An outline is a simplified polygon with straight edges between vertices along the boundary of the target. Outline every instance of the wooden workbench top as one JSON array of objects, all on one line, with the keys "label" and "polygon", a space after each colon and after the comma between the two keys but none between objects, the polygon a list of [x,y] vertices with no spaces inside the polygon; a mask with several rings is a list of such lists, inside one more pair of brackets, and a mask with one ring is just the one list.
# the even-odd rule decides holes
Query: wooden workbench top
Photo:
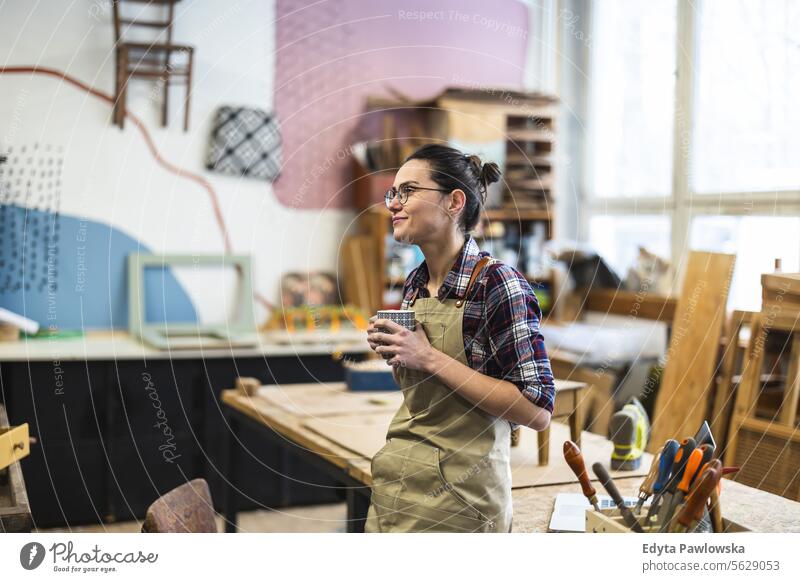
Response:
[{"label": "wooden workbench top", "polygon": [[109,330],[105,331],[90,331],[83,335],[70,338],[42,338],[0,343],[0,361],[74,361],[168,359],[209,359],[231,357],[263,357],[328,355],[336,352],[351,353],[366,353],[370,351],[365,332],[356,330],[339,333],[321,332],[300,332],[290,335],[285,332],[262,332],[258,345],[250,348],[190,350],[158,350],[146,345],[129,335],[127,331]]},{"label": "wooden workbench top", "polygon": [[[775,533],[800,532],[800,503],[726,479],[722,483],[721,507],[724,517],[754,532]],[[576,483],[531,488],[513,489],[512,494],[514,508],[513,533],[547,532],[556,496],[560,493],[581,493],[580,486]],[[638,477],[617,478],[615,482],[623,496],[637,497],[642,478]],[[603,493],[602,488],[596,485],[599,493]]]},{"label": "wooden workbench top", "polygon": [[[333,424],[338,418],[343,426],[357,430],[368,428],[392,413],[399,403],[400,394],[396,392],[348,392],[343,383],[262,387],[257,396],[250,397],[233,390],[222,391],[223,402],[334,464],[358,481],[367,485],[371,484],[370,459],[307,427],[308,419],[322,419]],[[554,421],[551,426],[551,464],[539,468],[531,461],[523,469],[541,476],[541,484],[514,489],[512,494],[514,506],[513,532],[546,532],[556,495],[563,492],[580,493],[580,487],[571,473],[561,471],[563,462],[561,447],[569,432],[565,425]],[[722,488],[722,506],[725,517],[753,531],[762,532],[800,532],[800,503],[725,479]],[[613,445],[604,437],[583,431],[583,450],[589,465],[596,460],[607,462]],[[636,496],[644,473],[652,463],[652,455],[646,455],[639,472],[611,472],[623,496]],[[557,391],[578,390],[584,384],[557,380]],[[534,433],[524,428],[523,443],[536,441]],[[360,420],[358,425],[348,425],[356,415]]]},{"label": "wooden workbench top", "polygon": [[[224,403],[341,468],[358,481],[367,485],[371,484],[371,457],[382,446],[390,420],[400,403],[400,392],[348,392],[345,383],[263,386],[255,396],[248,396],[234,390],[225,390],[220,395]],[[521,446],[511,449],[512,477],[515,487],[536,486],[575,482],[576,478],[563,459],[562,448],[564,441],[569,438],[569,429],[563,424],[554,421],[551,425],[550,450],[550,464],[543,466],[538,465],[538,445],[535,431],[522,427]],[[652,459],[652,455],[646,454],[640,470],[630,473],[621,473],[610,469],[609,464],[613,444],[602,436],[584,431],[582,435],[582,449],[588,465],[598,460],[607,466],[612,477],[632,475],[643,476]],[[556,400],[562,394],[583,388],[585,383],[556,380]]]}]

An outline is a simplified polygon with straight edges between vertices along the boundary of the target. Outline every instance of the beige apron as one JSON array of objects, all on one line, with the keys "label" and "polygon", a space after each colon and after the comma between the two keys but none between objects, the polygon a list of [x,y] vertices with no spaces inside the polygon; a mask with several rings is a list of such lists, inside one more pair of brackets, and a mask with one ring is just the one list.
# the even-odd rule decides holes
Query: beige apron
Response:
[{"label": "beige apron", "polygon": [[[399,366],[397,370],[404,401],[390,424],[385,445],[372,459],[372,499],[364,529],[368,532],[505,532],[510,531],[512,512],[510,458],[510,424],[481,410],[451,390],[439,380],[420,371]],[[411,304],[433,347],[466,365],[462,327],[464,303],[477,276],[490,259],[485,256],[474,268],[463,300],[413,297]]]}]

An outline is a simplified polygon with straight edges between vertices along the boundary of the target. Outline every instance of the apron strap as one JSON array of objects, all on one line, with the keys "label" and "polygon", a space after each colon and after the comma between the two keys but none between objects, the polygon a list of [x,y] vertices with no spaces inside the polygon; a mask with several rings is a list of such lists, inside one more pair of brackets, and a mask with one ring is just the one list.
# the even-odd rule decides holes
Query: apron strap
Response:
[{"label": "apron strap", "polygon": [[463,298],[459,299],[455,302],[455,306],[460,308],[464,303],[469,296],[470,291],[474,282],[477,278],[479,274],[483,271],[485,265],[491,261],[491,257],[487,256],[481,258],[478,263],[474,267]]},{"label": "apron strap", "polygon": [[409,302],[409,306],[413,306],[417,298],[418,292],[419,292],[419,288],[415,288],[414,291],[414,292]]}]

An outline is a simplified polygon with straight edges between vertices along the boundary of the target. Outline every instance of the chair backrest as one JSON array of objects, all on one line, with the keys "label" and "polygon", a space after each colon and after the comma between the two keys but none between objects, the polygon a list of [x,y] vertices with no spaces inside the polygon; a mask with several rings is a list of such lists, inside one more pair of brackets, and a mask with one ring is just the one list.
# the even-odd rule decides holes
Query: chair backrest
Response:
[{"label": "chair backrest", "polygon": [[[112,0],[115,38],[115,43],[124,42],[123,36],[130,30],[137,28],[148,28],[157,32],[157,40],[166,44],[172,44],[172,27],[174,19],[174,5],[178,0]],[[129,16],[123,16],[121,4],[132,4],[147,5],[148,10],[152,6],[166,8],[165,17],[161,20],[156,20],[140,18],[145,9],[140,6],[137,11],[135,15],[132,7],[125,11]]]},{"label": "chair backrest", "polygon": [[159,498],[148,508],[142,529],[142,533],[217,533],[215,514],[207,482],[203,479],[195,479],[176,488]]}]

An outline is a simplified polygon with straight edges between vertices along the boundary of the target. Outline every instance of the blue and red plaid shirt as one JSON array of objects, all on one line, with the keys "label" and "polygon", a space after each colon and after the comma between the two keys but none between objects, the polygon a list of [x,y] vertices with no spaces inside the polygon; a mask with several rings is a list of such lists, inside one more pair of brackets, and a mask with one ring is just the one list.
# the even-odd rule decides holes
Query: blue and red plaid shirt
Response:
[{"label": "blue and red plaid shirt", "polygon": [[[515,269],[499,261],[485,267],[483,273],[474,283],[469,297],[465,301],[462,327],[466,360],[471,368],[492,377],[509,381],[517,385],[524,396],[536,405],[552,412],[554,407],[555,389],[550,363],[539,327],[541,312],[537,299],[528,281]],[[438,299],[463,298],[473,269],[482,256],[489,256],[489,252],[481,251],[473,238],[468,234],[465,244],[439,290]],[[402,309],[408,309],[416,288],[419,298],[430,297],[427,287],[429,276],[427,265],[424,261],[407,276],[404,286]]]}]

